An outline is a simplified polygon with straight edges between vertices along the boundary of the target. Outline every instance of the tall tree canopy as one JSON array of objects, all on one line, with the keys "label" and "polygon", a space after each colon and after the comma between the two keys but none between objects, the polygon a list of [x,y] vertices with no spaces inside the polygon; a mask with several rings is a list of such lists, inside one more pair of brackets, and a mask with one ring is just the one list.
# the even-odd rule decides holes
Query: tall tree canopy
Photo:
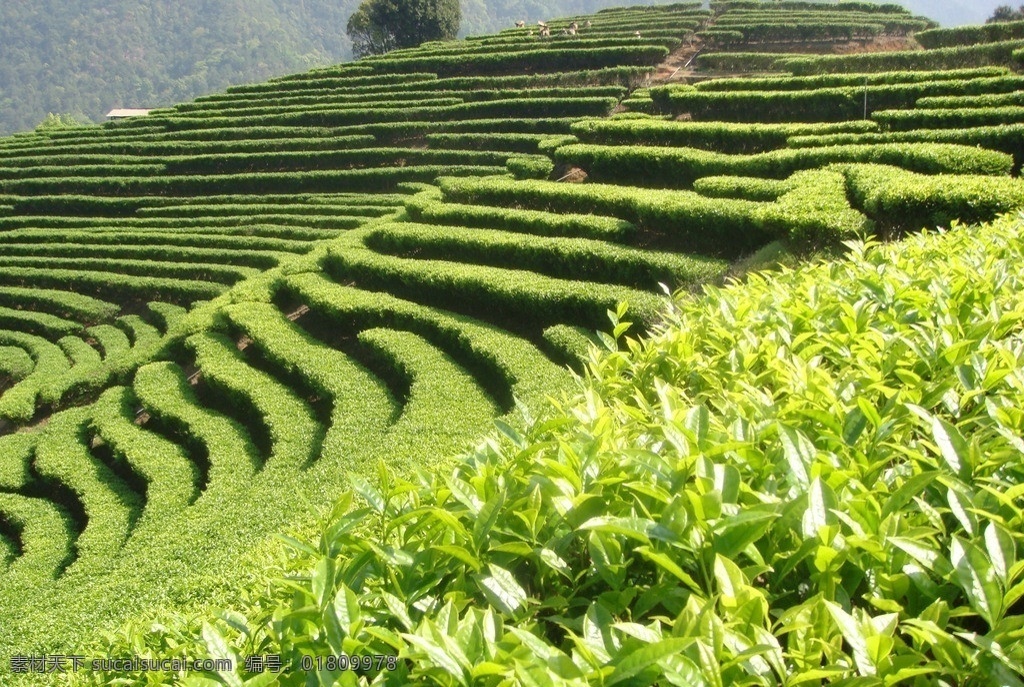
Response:
[{"label": "tall tree canopy", "polygon": [[358,57],[374,54],[381,54],[397,48],[413,47],[427,41],[454,39],[458,33],[461,17],[459,0],[364,0],[350,17],[347,26],[347,33],[352,42],[353,54]]},{"label": "tall tree canopy", "polygon": [[1024,19],[1024,5],[1021,5],[1019,9],[1014,10],[1010,5],[1003,5],[996,8],[992,16],[988,19],[986,23],[991,23],[1012,21],[1016,21]]}]

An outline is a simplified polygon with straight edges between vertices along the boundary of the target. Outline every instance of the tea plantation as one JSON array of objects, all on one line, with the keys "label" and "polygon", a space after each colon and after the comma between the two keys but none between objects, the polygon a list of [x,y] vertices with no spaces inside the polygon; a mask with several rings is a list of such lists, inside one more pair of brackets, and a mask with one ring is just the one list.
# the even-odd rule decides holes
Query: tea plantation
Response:
[{"label": "tea plantation", "polygon": [[[1024,584],[1021,291],[1024,125],[1024,38],[1013,30],[946,30],[893,4],[731,1],[609,10],[527,26],[457,42],[437,43],[242,87],[120,122],[0,137],[0,670],[4,684],[358,685],[1024,684]],[[89,670],[91,658],[230,659],[231,670],[120,666]],[[762,274],[745,271],[780,261],[794,267]]]}]

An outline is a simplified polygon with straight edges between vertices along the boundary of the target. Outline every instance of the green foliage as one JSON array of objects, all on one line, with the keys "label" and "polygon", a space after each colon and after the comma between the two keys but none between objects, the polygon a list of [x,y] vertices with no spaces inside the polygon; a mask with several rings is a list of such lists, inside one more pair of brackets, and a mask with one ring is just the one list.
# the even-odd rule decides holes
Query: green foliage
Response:
[{"label": "green foliage", "polygon": [[[513,397],[521,399],[525,404],[537,402],[549,394],[551,388],[564,388],[565,380],[560,371],[527,341],[506,331],[466,317],[391,296],[342,286],[327,279],[322,274],[306,274],[291,275],[286,281],[285,290],[325,313],[335,330],[351,331],[384,327],[413,332],[428,340],[472,371],[481,384],[505,411],[515,408]],[[416,447],[417,454],[423,450]]]},{"label": "green foliage", "polygon": [[904,70],[928,70],[957,69],[990,65],[1011,66],[1013,51],[1024,46],[1024,40],[1010,40],[971,46],[960,46],[923,51],[915,51],[816,56],[812,57],[791,57],[777,61],[778,68],[790,71],[797,75]]},{"label": "green foliage", "polygon": [[741,44],[745,41],[745,35],[742,31],[722,29],[707,29],[696,32],[696,37],[703,41],[706,47],[713,49],[722,49]]},{"label": "green foliage", "polygon": [[1003,22],[1015,22],[1024,19],[1024,8],[1015,10],[1009,5],[999,5],[993,12],[993,13],[986,23],[991,24]]},{"label": "green foliage", "polygon": [[914,106],[918,108],[931,109],[946,109],[992,107],[1024,104],[1024,96],[1018,91],[1007,93],[999,93],[965,96],[940,96],[920,98]]},{"label": "green foliage", "polygon": [[915,39],[923,46],[928,49],[1002,41],[1024,38],[1024,20],[994,22],[979,26],[964,26],[942,29],[933,29],[915,34]]},{"label": "green foliage", "polygon": [[[608,150],[569,131],[582,116],[603,116],[711,15],[688,5],[553,20],[555,33],[577,20],[577,33],[542,40],[519,28],[464,42],[439,42],[250,86],[108,126],[49,130],[0,141],[0,317],[23,331],[0,332],[3,430],[40,429],[0,444],[0,635],[4,650],[64,652],[83,644],[91,655],[261,655],[294,630],[289,661],[327,638],[343,651],[404,652],[396,682],[452,681],[558,683],[543,671],[558,670],[565,681],[636,684],[717,680],[746,684],[850,678],[867,663],[849,621],[896,611],[846,597],[861,584],[885,587],[912,564],[901,559],[839,586],[812,576],[850,571],[823,550],[801,558],[813,524],[838,527],[838,503],[856,502],[875,472],[853,475],[828,455],[798,477],[809,433],[836,426],[825,408],[777,427],[755,415],[748,426],[768,455],[750,475],[701,464],[695,496],[679,462],[653,465],[644,450],[672,453],[680,436],[646,424],[640,440],[602,443],[608,423],[586,428],[587,439],[531,434],[550,442],[516,464],[502,458],[460,487],[464,506],[506,493],[516,511],[451,512],[432,501],[433,522],[416,521],[426,500],[416,469],[444,476],[453,452],[501,415],[500,431],[519,451],[535,424],[509,415],[559,391],[591,355],[591,331],[614,312],[614,332],[595,338],[612,359],[641,347],[623,340],[623,298],[643,329],[664,321],[656,282],[696,288],[722,278],[725,262],[665,251],[701,251],[780,263],[779,252],[825,249],[892,219],[986,218],[1020,202],[1007,157],[987,151],[915,146],[782,150],[795,136],[882,133],[875,122],[765,126],[626,120],[620,133],[584,123],[578,132],[657,144],[708,194],[510,178],[552,176],[554,152]],[[738,332],[790,317],[791,310],[761,300],[738,317],[719,302],[712,359],[686,359],[687,370],[661,376],[680,388],[718,377],[731,396],[780,413],[846,353],[809,358],[794,386],[770,387],[793,349],[828,337],[786,338],[810,319],[767,334],[774,357],[763,359]],[[265,571],[280,555],[265,535],[291,526],[304,533],[349,476],[375,513],[346,530],[361,541],[364,567],[307,574],[307,560],[291,566],[289,590],[267,602]],[[867,75],[872,96],[903,106],[917,95],[1019,88],[1019,81],[997,68],[946,74]],[[716,27],[758,27],[763,40],[810,25],[814,8],[787,5],[775,19],[731,6]],[[533,501],[587,481],[586,519],[542,531]],[[892,9],[872,14],[852,5],[824,10],[831,22],[903,29],[919,21]],[[695,411],[694,438],[709,430],[712,461],[733,460],[730,444],[748,439],[748,429],[705,422]],[[766,93],[860,86],[859,75],[752,83]],[[996,172],[992,185],[966,175],[928,177],[850,164],[864,159],[897,162],[916,169]],[[639,370],[626,415],[642,419],[661,383]],[[945,654],[914,644],[909,631],[872,623],[867,629],[939,662]],[[191,684],[266,684],[274,679],[237,672],[186,676]],[[830,595],[790,625],[786,612],[808,600],[794,581],[809,579]],[[147,621],[158,605],[200,619],[194,632]],[[87,682],[174,682],[174,675],[83,676]],[[949,564],[977,561],[977,542],[960,535]],[[237,604],[246,615],[223,614],[230,629],[205,617],[208,605]],[[442,530],[461,518],[488,531],[469,540]],[[970,495],[937,519],[946,526],[983,501]],[[655,515],[665,493],[679,501],[684,522]],[[395,490],[372,469],[379,461],[410,479]],[[741,158],[693,150],[690,141],[760,154]],[[600,405],[565,401],[566,425]],[[644,163],[631,149],[612,173],[635,173]],[[951,634],[985,630],[957,610]],[[940,459],[961,440],[941,422]],[[328,672],[281,681],[360,682]],[[350,609],[382,588],[384,606]],[[911,471],[885,455],[886,478]],[[587,521],[606,496],[611,520]],[[895,685],[931,675],[901,673],[881,679]],[[679,525],[685,537],[669,543],[659,528]],[[386,559],[393,576],[366,587]],[[886,643],[868,657],[884,673]],[[847,414],[852,392],[842,386],[836,401]],[[325,550],[323,568],[342,564],[337,551]],[[708,414],[731,408],[720,396],[708,403]],[[349,627],[380,620],[365,637]],[[105,641],[97,633],[127,620]],[[409,557],[399,546],[427,546]],[[649,416],[674,423],[672,411]]]},{"label": "green foliage", "polygon": [[[702,35],[711,34],[715,46],[725,47],[731,45],[753,43],[781,43],[815,41],[862,40],[874,37],[882,33],[887,27],[880,23],[870,23],[862,21],[834,21],[823,18],[807,21],[791,21],[781,18],[777,21],[738,20],[734,23],[716,23],[721,29],[703,32]],[[909,21],[903,29],[910,28],[924,28],[928,22]]]},{"label": "green foliage", "polygon": [[95,322],[112,316],[120,309],[116,305],[74,292],[56,290],[10,287],[0,287],[0,303],[9,306],[47,312],[66,318],[87,322]]},{"label": "green foliage", "polygon": [[76,408],[53,416],[43,432],[36,447],[34,465],[42,477],[58,481],[70,488],[81,505],[84,520],[74,523],[80,533],[74,543],[74,559],[68,572],[73,575],[79,568],[92,568],[105,566],[121,547],[129,535],[141,506],[141,495],[134,491],[106,465],[91,455],[86,439],[88,413]]},{"label": "green foliage", "polygon": [[693,184],[693,191],[706,196],[716,198],[729,198],[754,201],[769,202],[777,200],[780,196],[792,189],[793,183],[789,180],[767,179],[756,177],[725,176],[709,176],[696,179]]},{"label": "green foliage", "polygon": [[432,194],[424,194],[408,200],[406,209],[411,218],[418,221],[480,228],[505,229],[525,234],[603,239],[611,241],[621,241],[635,232],[635,227],[627,221],[610,217],[589,214],[553,213],[521,209],[493,207],[485,205],[470,205],[442,202]]},{"label": "green foliage", "polygon": [[15,346],[2,346],[0,349],[0,377],[9,382],[22,379],[30,374],[34,366],[34,362],[29,354],[22,348]]},{"label": "green foliage", "polygon": [[31,333],[50,339],[55,339],[67,334],[75,333],[81,330],[82,326],[80,323],[57,316],[42,312],[34,312],[0,306],[0,327]]},{"label": "green foliage", "polygon": [[68,177],[25,179],[0,181],[0,191],[25,194],[62,192],[71,193],[92,193],[112,195],[133,195],[174,191],[190,195],[198,195],[203,192],[224,193],[258,193],[270,184],[283,193],[313,193],[342,188],[348,191],[392,191],[400,182],[411,181],[429,182],[441,174],[485,174],[503,171],[503,167],[484,165],[459,165],[427,164],[401,167],[331,170],[327,171],[244,173],[209,176],[201,175],[102,177]]},{"label": "green foliage", "polygon": [[789,137],[868,132],[878,130],[875,122],[861,121],[815,124],[784,123],[780,124],[716,122],[667,121],[655,119],[606,120],[586,120],[572,124],[572,132],[584,142],[611,145],[677,146],[698,148],[731,154],[745,154],[761,152],[784,147]]},{"label": "green foliage", "polygon": [[648,186],[690,187],[698,177],[718,175],[755,176],[782,179],[799,170],[812,169],[839,162],[869,162],[892,165],[923,173],[946,173],[1006,175],[1012,168],[1012,158],[1004,153],[950,144],[907,144],[850,145],[815,148],[789,148],[751,155],[729,155],[691,148],[674,148],[643,146],[603,146],[587,144],[573,144],[561,147],[555,153],[556,160],[580,166],[596,181],[626,183]]},{"label": "green foliage", "polygon": [[890,167],[871,165],[851,165],[844,168],[852,200],[856,205],[886,228],[904,231],[916,231],[924,227],[949,227],[954,220],[969,223],[991,221],[999,215],[1024,208],[1024,181],[1014,178],[998,178],[975,176],[920,175]]},{"label": "green foliage", "polygon": [[872,118],[880,124],[883,129],[902,131],[908,130],[953,128],[962,129],[976,127],[1019,124],[1024,116],[1024,106],[1009,106],[993,107],[938,109],[902,110],[884,110],[873,113]]},{"label": "green foliage", "polygon": [[771,235],[786,238],[791,245],[804,249],[815,249],[835,246],[842,241],[866,235],[872,227],[859,210],[852,207],[847,195],[846,179],[841,173],[827,169],[817,169],[798,172],[787,179],[790,188],[758,213],[757,220],[759,227]]},{"label": "green foliage", "polygon": [[114,259],[103,257],[41,257],[37,256],[12,256],[0,258],[0,267],[16,269],[42,269],[49,265],[56,271],[62,270],[87,272],[119,272],[119,276],[125,277],[131,275],[178,278],[185,280],[191,278],[199,282],[209,282],[230,284],[255,274],[256,270],[252,268],[192,263],[181,261],[165,262],[144,260]]},{"label": "green foliage", "polygon": [[120,637],[107,651],[168,641],[196,656],[259,649],[283,656],[285,684],[305,679],[300,657],[345,653],[397,655],[395,671],[372,666],[355,677],[326,669],[315,678],[325,685],[344,678],[355,684],[690,684],[877,683],[954,681],[965,684],[1013,683],[1024,677],[1018,632],[1024,538],[1020,532],[1020,364],[1020,221],[1006,220],[993,227],[921,237],[888,248],[853,243],[848,261],[811,266],[678,300],[651,341],[621,341],[624,310],[614,311],[605,353],[593,356],[579,395],[513,427],[504,423],[450,472],[425,471],[401,477],[382,469],[372,479],[356,479],[311,541],[296,542],[284,578],[220,615]]},{"label": "green foliage", "polygon": [[60,114],[48,113],[44,119],[37,125],[35,130],[38,132],[45,132],[56,129],[70,129],[82,127],[88,123],[83,121],[76,116],[71,114]]},{"label": "green foliage", "polygon": [[444,149],[483,149],[495,151],[500,150],[528,154],[537,152],[537,144],[546,137],[544,134],[518,133],[435,133],[426,135],[426,140],[430,146]]},{"label": "green foliage", "polygon": [[43,499],[27,497],[18,494],[5,492],[0,494],[0,509],[5,519],[20,531],[19,537],[22,553],[10,566],[6,572],[16,583],[45,584],[63,569],[70,553],[72,536],[64,513],[55,506]]},{"label": "green foliage", "polygon": [[231,416],[243,421],[258,437],[264,433],[253,426],[252,416],[258,417],[265,430],[267,443],[261,447],[263,463],[274,461],[294,468],[305,467],[315,459],[315,453],[322,439],[321,431],[309,408],[293,391],[265,373],[246,364],[235,343],[223,336],[211,333],[200,333],[186,339],[186,345],[195,351],[197,365],[203,370],[204,378],[211,390],[223,397],[222,405]]},{"label": "green foliage", "polygon": [[734,257],[756,249],[774,238],[791,238],[801,243],[828,244],[865,232],[868,228],[867,218],[849,207],[844,185],[835,183],[829,171],[814,171],[795,176],[786,196],[773,203],[706,197],[690,191],[633,188],[604,184],[569,185],[542,181],[513,182],[505,179],[440,179],[440,185],[446,196],[460,202],[516,203],[530,208],[553,212],[598,212],[623,218],[645,231],[663,234],[665,242],[688,252]]},{"label": "green foliage", "polygon": [[694,119],[707,120],[777,122],[796,122],[847,121],[866,117],[875,111],[894,108],[912,108],[918,98],[969,93],[989,94],[1015,91],[1024,85],[1024,78],[1015,76],[882,84],[769,91],[759,89],[710,91],[686,86],[664,86],[651,89],[651,95],[656,105],[661,111],[675,114],[688,113]]},{"label": "green foliage", "polygon": [[517,155],[508,158],[505,163],[507,168],[513,175],[516,179],[544,179],[549,177],[554,169],[554,164],[547,156],[541,155]]},{"label": "green foliage", "polygon": [[977,68],[955,69],[936,71],[904,71],[872,72],[860,74],[824,74],[808,76],[746,77],[707,80],[693,84],[698,91],[800,90],[849,86],[896,84],[905,84],[936,81],[953,81],[1000,77],[1009,75],[1009,69],[1002,67],[979,67]]},{"label": "green foliage", "polygon": [[595,213],[616,217],[636,225],[641,231],[662,234],[674,245],[685,247],[687,252],[713,254],[735,255],[756,248],[769,238],[755,226],[752,217],[759,204],[743,201],[711,200],[692,192],[634,188],[605,184],[566,184],[535,180],[515,182],[502,178],[468,179],[440,178],[439,183],[447,198],[459,203],[478,204],[512,205],[543,212]]},{"label": "green foliage", "polygon": [[200,472],[191,461],[183,448],[153,432],[135,425],[135,409],[138,403],[129,389],[122,387],[112,387],[103,392],[93,407],[92,425],[98,438],[117,456],[146,480],[146,504],[143,516],[158,522],[175,510],[188,506],[198,495]]},{"label": "green foliage", "polygon": [[[197,301],[210,299],[224,291],[224,285],[201,281],[158,277],[128,275],[106,272],[94,272],[38,266],[34,267],[7,267],[0,272],[0,284],[20,287],[27,282],[38,288],[46,288],[74,290],[100,299],[114,301],[130,301],[146,298],[158,298],[172,302],[189,304]],[[178,267],[186,273],[188,268]]]},{"label": "green foliage", "polygon": [[69,370],[69,360],[61,348],[42,337],[17,331],[0,330],[0,345],[9,346],[16,346],[28,352],[34,362],[31,372],[11,387],[5,390],[0,398],[0,418],[17,422],[26,422],[34,416],[36,403],[40,390],[51,378],[61,375]]},{"label": "green foliage", "polygon": [[588,239],[545,238],[513,233],[508,231],[460,229],[448,226],[427,226],[408,223],[376,225],[365,239],[366,244],[379,252],[400,256],[413,255],[422,259],[444,259],[460,262],[498,266],[511,265],[555,277],[600,281],[651,290],[657,289],[657,283],[665,283],[674,289],[684,285],[712,281],[724,271],[726,265],[723,261],[662,252],[646,251]]},{"label": "green foliage", "polygon": [[599,343],[599,339],[588,330],[584,328],[565,325],[555,325],[544,330],[543,337],[548,349],[554,357],[577,369],[586,363],[589,358],[591,348]]},{"label": "green foliage", "polygon": [[657,309],[658,298],[647,292],[598,282],[550,277],[513,267],[495,267],[450,261],[384,256],[356,244],[333,248],[324,262],[324,269],[339,281],[353,281],[362,288],[377,290],[387,285],[390,293],[440,307],[445,307],[514,330],[565,323],[597,327],[608,309],[624,299],[632,304],[639,318],[646,323],[654,320]]},{"label": "green foliage", "polygon": [[923,129],[915,129],[904,131],[873,132],[860,134],[833,134],[817,136],[793,136],[786,141],[790,147],[815,147],[839,145],[894,143],[915,142],[948,143],[969,146],[974,146],[1002,152],[1014,156],[1014,169],[1019,170],[1024,161],[1024,124],[1015,123],[992,126],[978,126],[963,128]]},{"label": "green foliage", "polygon": [[[830,7],[822,7],[822,4],[813,0],[781,0],[770,5],[760,0],[714,0],[710,3],[712,11],[718,16],[727,12],[731,13],[754,10],[758,11],[771,10],[817,12],[832,13],[836,8]],[[846,11],[855,12],[909,15],[908,9],[897,3],[884,3],[862,2],[854,0],[843,0],[842,9]]]},{"label": "green foliage", "polygon": [[398,72],[432,69],[442,76],[453,76],[473,74],[493,75],[516,74],[541,70],[554,71],[572,71],[578,69],[598,69],[621,65],[642,66],[652,66],[662,61],[669,53],[668,49],[659,45],[624,45],[589,48],[562,48],[556,42],[542,49],[526,51],[493,52],[476,55],[462,55],[419,57],[395,57],[387,56],[373,60],[374,67],[383,73]]}]

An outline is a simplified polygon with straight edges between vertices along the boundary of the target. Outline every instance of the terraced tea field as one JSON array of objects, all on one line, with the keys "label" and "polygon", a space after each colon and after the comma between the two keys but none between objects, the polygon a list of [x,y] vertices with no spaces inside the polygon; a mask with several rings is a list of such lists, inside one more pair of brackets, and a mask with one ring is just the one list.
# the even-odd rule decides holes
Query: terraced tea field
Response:
[{"label": "terraced tea field", "polygon": [[[851,42],[934,34],[931,23],[893,6],[849,2],[841,13],[810,3],[736,1],[611,10],[549,21],[550,38],[530,26],[457,42],[433,44],[256,84],[104,126],[34,132],[0,139],[0,604],[0,656],[66,653],[158,608],[202,609],[254,584],[281,544],[271,534],[311,529],[350,484],[372,501],[379,465],[401,474],[448,471],[456,455],[500,421],[509,430],[548,398],[570,390],[594,343],[616,348],[603,332],[623,301],[636,335],[661,321],[666,292],[720,283],[735,263],[774,243],[796,253],[836,249],[845,239],[990,220],[1024,206],[1021,89],[1016,38],[949,48],[940,33],[924,51],[838,55],[759,52],[794,44],[824,52]],[[650,80],[665,58],[699,52],[686,83]],[[773,70],[778,73],[709,80],[706,72]]]}]

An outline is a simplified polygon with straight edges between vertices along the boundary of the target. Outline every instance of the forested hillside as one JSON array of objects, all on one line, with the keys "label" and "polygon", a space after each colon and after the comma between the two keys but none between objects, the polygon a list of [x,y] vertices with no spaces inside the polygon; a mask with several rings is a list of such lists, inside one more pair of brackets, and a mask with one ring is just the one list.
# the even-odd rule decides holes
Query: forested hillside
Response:
[{"label": "forested hillside", "polygon": [[[116,0],[83,0],[74,3],[41,0],[0,3],[0,135],[34,128],[50,113],[71,114],[98,122],[111,108],[165,106],[234,85],[349,59],[352,51],[344,26],[360,0]],[[468,0],[463,3],[462,34],[492,32],[522,21],[593,11],[609,4],[608,0]]]}]

